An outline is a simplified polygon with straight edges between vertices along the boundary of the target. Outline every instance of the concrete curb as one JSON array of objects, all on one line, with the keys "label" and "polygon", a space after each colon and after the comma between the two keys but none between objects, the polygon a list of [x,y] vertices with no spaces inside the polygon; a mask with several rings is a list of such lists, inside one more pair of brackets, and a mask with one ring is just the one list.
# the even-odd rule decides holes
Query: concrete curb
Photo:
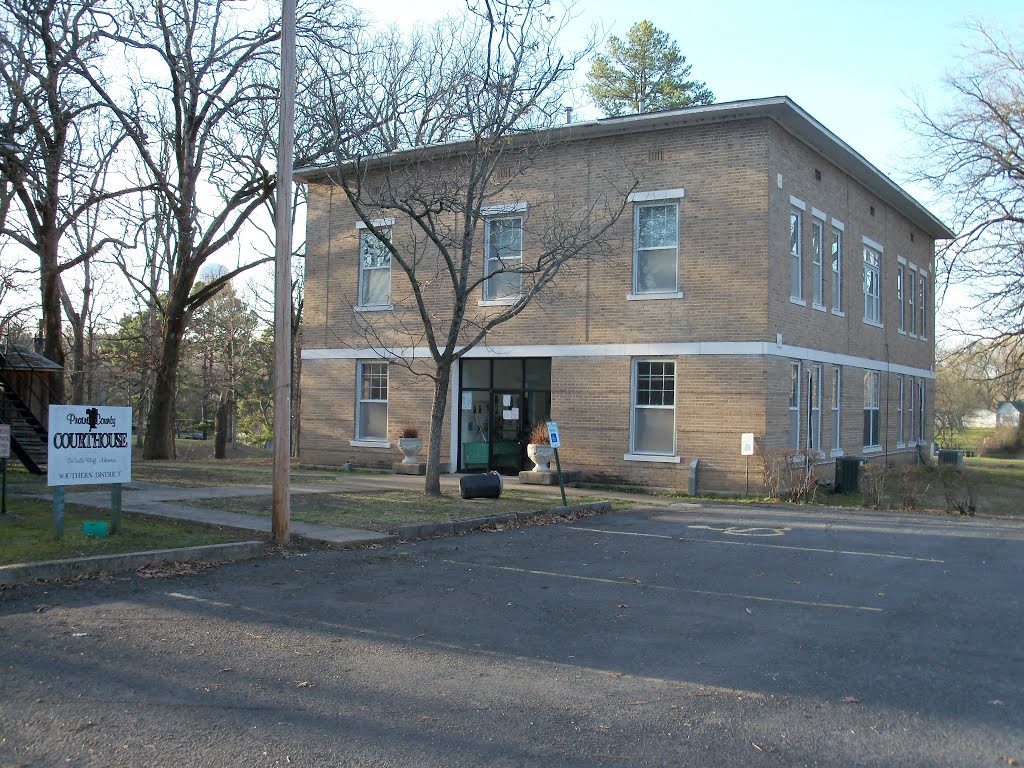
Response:
[{"label": "concrete curb", "polygon": [[446,536],[478,530],[493,525],[523,521],[539,517],[555,517],[584,512],[598,513],[611,511],[611,502],[604,501],[572,505],[565,507],[560,506],[531,511],[514,512],[497,515],[468,518],[446,522],[408,525],[395,527],[389,531],[401,540],[408,541]]},{"label": "concrete curb", "polygon": [[0,586],[10,586],[29,583],[39,580],[49,580],[94,575],[98,573],[131,570],[158,564],[182,562],[213,562],[254,558],[264,555],[266,544],[261,541],[238,542],[172,549],[125,553],[0,566]]}]

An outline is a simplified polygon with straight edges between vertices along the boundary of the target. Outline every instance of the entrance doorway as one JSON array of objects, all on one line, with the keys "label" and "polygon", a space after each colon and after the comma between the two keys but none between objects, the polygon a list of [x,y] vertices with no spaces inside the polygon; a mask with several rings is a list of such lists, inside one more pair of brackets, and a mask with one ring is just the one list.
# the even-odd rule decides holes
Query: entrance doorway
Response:
[{"label": "entrance doorway", "polygon": [[549,420],[551,395],[550,386],[551,358],[514,358],[510,359],[468,359],[461,362],[459,425],[460,444],[459,467],[461,471],[497,471],[503,474],[516,474],[526,466],[526,440],[532,425]]}]

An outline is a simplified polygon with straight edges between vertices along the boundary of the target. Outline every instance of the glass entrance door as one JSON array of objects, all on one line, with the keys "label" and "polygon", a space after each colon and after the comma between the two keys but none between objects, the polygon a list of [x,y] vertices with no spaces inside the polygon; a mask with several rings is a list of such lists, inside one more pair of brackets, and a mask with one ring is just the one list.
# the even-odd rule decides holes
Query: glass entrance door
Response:
[{"label": "glass entrance door", "polygon": [[523,466],[523,422],[522,397],[521,393],[493,392],[491,412],[493,426],[491,447],[492,451],[491,467],[503,474],[517,474]]}]

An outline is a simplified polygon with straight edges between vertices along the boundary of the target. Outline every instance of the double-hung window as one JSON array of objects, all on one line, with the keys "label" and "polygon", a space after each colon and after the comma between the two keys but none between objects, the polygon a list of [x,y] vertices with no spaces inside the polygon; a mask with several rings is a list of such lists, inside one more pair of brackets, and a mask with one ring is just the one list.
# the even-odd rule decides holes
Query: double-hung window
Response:
[{"label": "double-hung window", "polygon": [[523,216],[488,217],[485,221],[485,265],[484,300],[489,301],[513,300],[522,294],[523,277],[522,268],[523,238]]},{"label": "double-hung window", "polygon": [[912,444],[916,433],[915,429],[917,408],[917,385],[915,377],[910,377],[908,382],[909,386],[908,428],[906,432],[906,444]]},{"label": "double-hung window", "polygon": [[907,310],[909,322],[909,334],[916,337],[917,331],[917,316],[915,307],[916,305],[916,291],[917,275],[915,270],[911,269],[908,276],[906,295],[907,299]]},{"label": "double-hung window", "polygon": [[816,208],[811,211],[816,214],[812,219],[811,229],[812,239],[812,306],[824,310],[824,290],[825,286],[824,265],[824,221],[817,218]]},{"label": "double-hung window", "polygon": [[356,422],[356,439],[383,442],[387,441],[388,413],[388,364],[384,362],[367,362],[358,363],[358,392]]},{"label": "double-hung window", "polygon": [[[391,255],[385,242],[366,229],[360,229],[360,250],[359,301],[360,307],[388,307],[391,302]],[[391,239],[391,227],[379,229],[387,241]]]},{"label": "double-hung window", "polygon": [[674,293],[678,291],[678,203],[665,203],[636,205],[634,212],[634,248],[633,293],[637,295]]},{"label": "double-hung window", "polygon": [[875,448],[880,447],[880,373],[876,371],[866,371],[864,377],[863,444],[865,448]]},{"label": "double-hung window", "polygon": [[676,366],[674,361],[656,360],[637,360],[634,365],[633,376],[633,402],[631,448],[631,454],[675,455],[675,388]]},{"label": "double-hung window", "polygon": [[843,312],[842,293],[842,244],[843,232],[838,222],[833,218],[833,224],[831,248],[832,290],[832,311],[837,314]]},{"label": "double-hung window", "polygon": [[904,421],[905,385],[905,379],[904,375],[896,375],[898,392],[897,395],[897,447],[901,447],[905,444]]},{"label": "double-hung window", "polygon": [[906,267],[902,264],[897,265],[897,273],[896,290],[898,309],[898,331],[904,334],[906,327],[906,312],[905,308],[906,300]]},{"label": "double-hung window", "polygon": [[926,319],[927,273],[922,271],[919,277],[919,294],[918,309],[919,315],[918,330],[919,336],[923,339],[927,337],[926,326]]},{"label": "double-hung window", "polygon": [[815,364],[809,368],[807,377],[808,409],[808,419],[806,449],[811,450],[820,450],[821,409],[821,376],[822,370],[821,365]]},{"label": "double-hung window", "polygon": [[803,298],[802,289],[802,211],[793,207],[790,212],[790,251],[791,273],[791,300],[801,302]]},{"label": "double-hung window", "polygon": [[838,367],[833,368],[832,391],[832,450],[838,453],[841,449],[841,409],[842,381],[842,369]]},{"label": "double-hung window", "polygon": [[801,446],[801,438],[800,427],[801,423],[800,412],[801,378],[801,366],[799,362],[792,362],[791,367],[791,388],[789,400],[789,411],[790,445],[795,450],[799,450]]},{"label": "double-hung window", "polygon": [[864,321],[870,324],[881,325],[880,275],[881,263],[881,250],[865,243],[863,255],[863,283],[864,305]]},{"label": "double-hung window", "polygon": [[918,380],[919,395],[918,398],[918,430],[917,439],[922,445],[926,439],[925,420],[925,402],[926,384],[924,378]]}]

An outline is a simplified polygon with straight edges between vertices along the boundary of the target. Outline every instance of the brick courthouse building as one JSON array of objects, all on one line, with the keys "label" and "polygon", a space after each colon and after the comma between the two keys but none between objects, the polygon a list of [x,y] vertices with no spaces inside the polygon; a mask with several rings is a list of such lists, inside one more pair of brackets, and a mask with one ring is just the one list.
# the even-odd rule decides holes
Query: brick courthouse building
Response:
[{"label": "brick courthouse building", "polygon": [[[639,178],[608,240],[615,244],[613,257],[585,261],[515,318],[499,327],[454,367],[441,456],[454,471],[526,469],[525,434],[531,424],[549,417],[561,425],[563,465],[596,480],[686,489],[690,460],[700,459],[700,490],[742,490],[745,462],[740,453],[741,433],[754,433],[760,447],[811,449],[824,466],[842,454],[908,462],[932,440],[934,381],[934,242],[953,235],[934,215],[788,98],[779,97],[577,123],[554,129],[551,144],[484,206],[479,269],[484,273],[484,242],[509,257],[529,258],[531,221],[552,198],[612,194],[615,175]],[[307,169],[296,175],[309,186],[302,366],[302,460],[325,465],[388,466],[399,457],[396,440],[405,425],[427,432],[433,382],[388,361],[387,337],[366,334],[366,323],[383,316],[419,322],[407,298],[407,279],[367,234],[357,214],[323,169]],[[469,313],[481,318],[509,301],[517,286],[505,275],[482,285]],[[398,248],[406,229],[381,210]],[[390,157],[393,166],[414,157],[411,151]]]}]

